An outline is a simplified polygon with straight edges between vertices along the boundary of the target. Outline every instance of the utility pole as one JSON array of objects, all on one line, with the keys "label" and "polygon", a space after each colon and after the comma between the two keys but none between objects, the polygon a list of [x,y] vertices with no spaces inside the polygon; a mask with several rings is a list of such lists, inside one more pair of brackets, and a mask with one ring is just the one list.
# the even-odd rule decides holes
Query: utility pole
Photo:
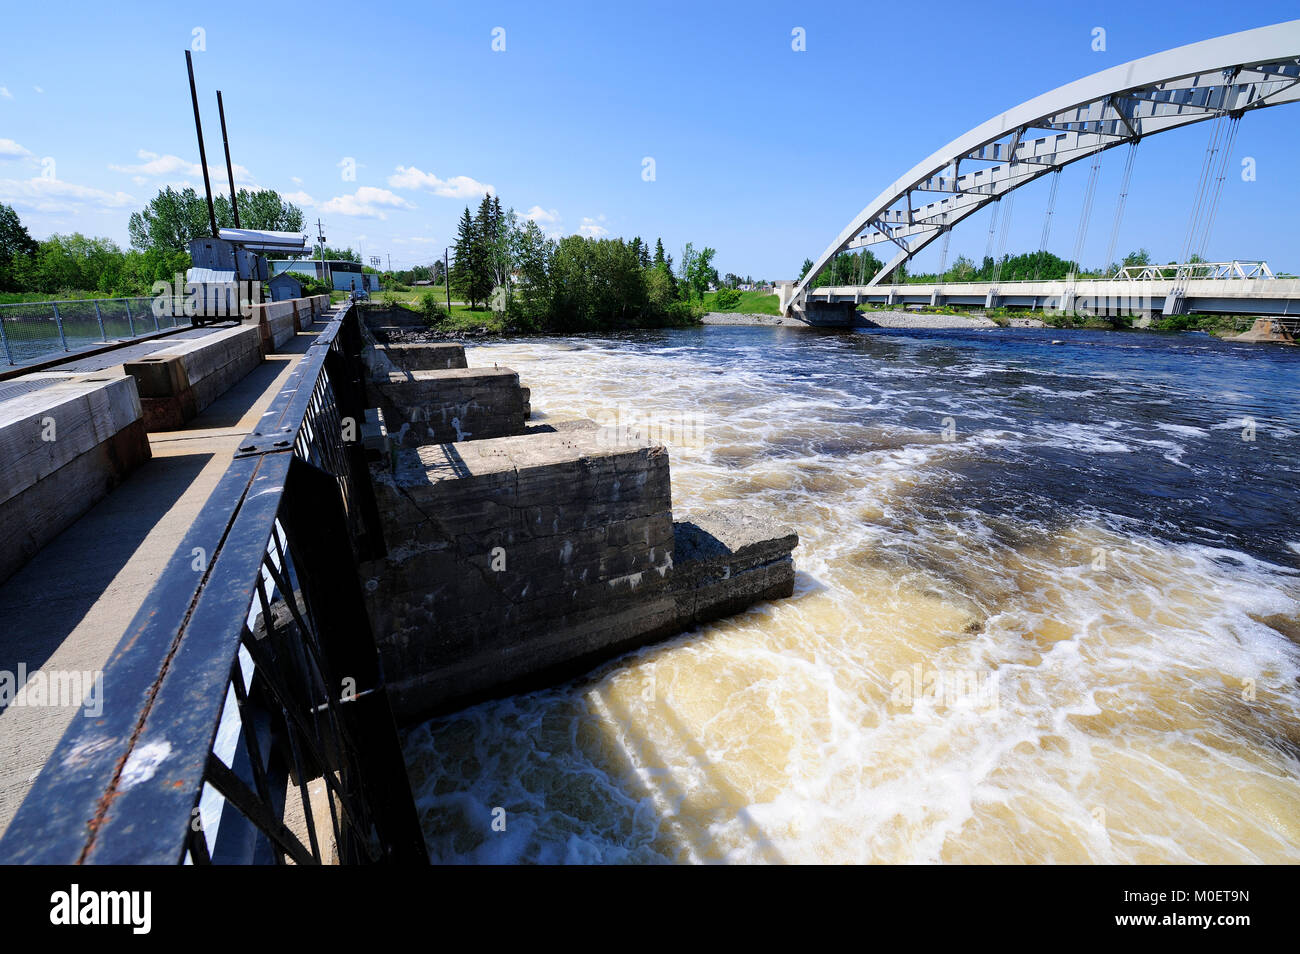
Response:
[{"label": "utility pole", "polygon": [[387,253],[388,265],[388,270],[391,274],[392,271],[391,260],[391,252]]},{"label": "utility pole", "polygon": [[444,252],[444,280],[446,291],[447,308],[449,316],[451,312],[450,286],[449,269],[449,249],[445,247]]},{"label": "utility pole", "polygon": [[321,259],[323,276],[331,288],[333,287],[332,278],[328,265],[325,258],[325,246],[326,238],[323,232],[323,227],[318,217],[317,224],[317,235],[321,250]]}]

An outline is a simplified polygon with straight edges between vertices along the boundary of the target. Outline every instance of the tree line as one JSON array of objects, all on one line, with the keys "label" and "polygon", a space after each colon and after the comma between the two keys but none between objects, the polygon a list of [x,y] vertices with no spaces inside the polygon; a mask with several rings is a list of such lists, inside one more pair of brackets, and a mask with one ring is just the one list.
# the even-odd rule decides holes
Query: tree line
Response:
[{"label": "tree line", "polygon": [[460,218],[449,277],[451,289],[474,308],[489,307],[504,313],[511,323],[524,330],[576,330],[622,325],[683,322],[691,319],[697,309],[692,305],[718,282],[714,248],[686,245],[676,266],[658,238],[653,249],[638,236],[630,240],[569,235],[558,239],[546,236],[535,221],[520,218],[513,209],[503,210],[498,195],[485,196],[474,214],[467,206]]},{"label": "tree line", "polygon": [[[0,203],[0,292],[20,292],[50,295],[89,292],[108,297],[150,294],[154,281],[171,281],[190,267],[188,241],[212,234],[205,199],[192,188],[175,189],[168,187],[160,191],[142,210],[132,214],[127,225],[132,247],[125,250],[109,238],[86,236],[78,232],[52,235],[46,240],[35,240],[12,207]],[[301,231],[303,223],[302,211],[271,190],[243,190],[237,193],[242,228],[282,231]],[[234,219],[229,197],[218,195],[213,201],[218,227],[233,227]],[[360,257],[349,250],[334,255],[358,262]]]}]

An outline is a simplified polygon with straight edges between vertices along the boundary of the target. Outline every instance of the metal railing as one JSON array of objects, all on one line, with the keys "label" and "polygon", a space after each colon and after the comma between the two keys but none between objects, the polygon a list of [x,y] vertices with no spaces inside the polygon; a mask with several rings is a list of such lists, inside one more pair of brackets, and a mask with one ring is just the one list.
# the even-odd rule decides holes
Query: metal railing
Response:
[{"label": "metal railing", "polygon": [[97,343],[133,338],[190,323],[182,300],[163,302],[160,315],[155,309],[155,297],[138,297],[99,299],[80,299],[0,304],[0,348],[8,365],[32,362],[51,354],[70,351]]},{"label": "metal railing", "polygon": [[0,841],[0,861],[28,863],[323,863],[331,840],[342,863],[428,862],[357,573],[357,560],[381,554],[383,547],[362,444],[344,437],[358,431],[364,414],[357,309],[349,305],[328,321],[244,444],[131,624],[103,673],[102,713],[96,718],[75,718]]}]

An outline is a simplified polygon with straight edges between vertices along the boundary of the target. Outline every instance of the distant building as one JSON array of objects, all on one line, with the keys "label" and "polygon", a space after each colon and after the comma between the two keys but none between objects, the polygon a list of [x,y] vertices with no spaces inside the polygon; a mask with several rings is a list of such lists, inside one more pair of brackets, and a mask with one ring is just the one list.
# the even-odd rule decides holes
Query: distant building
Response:
[{"label": "distant building", "polygon": [[377,274],[363,273],[361,264],[352,261],[307,259],[305,260],[274,260],[269,263],[273,276],[287,272],[297,272],[322,281],[326,281],[327,273],[332,276],[332,288],[350,292],[355,288],[372,292],[381,291]]},{"label": "distant building", "polygon": [[302,284],[293,271],[286,271],[274,276],[268,283],[271,299],[277,301],[292,299],[302,297]]}]

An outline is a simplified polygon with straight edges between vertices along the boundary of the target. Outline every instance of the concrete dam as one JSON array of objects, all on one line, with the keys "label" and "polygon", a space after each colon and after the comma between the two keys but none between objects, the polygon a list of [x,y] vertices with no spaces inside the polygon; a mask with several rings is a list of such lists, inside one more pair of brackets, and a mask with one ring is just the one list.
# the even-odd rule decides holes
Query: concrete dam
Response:
[{"label": "concrete dam", "polygon": [[[669,451],[634,427],[602,427],[585,418],[532,421],[531,392],[510,367],[469,367],[461,344],[434,339],[410,312],[305,299],[256,306],[244,319],[73,355],[9,373],[0,393],[4,440],[17,450],[8,469],[0,605],[6,619],[5,669],[18,675],[0,710],[0,743],[7,751],[0,787],[0,858],[25,863],[424,863],[428,859],[399,742],[402,728],[485,699],[556,684],[613,657],[794,591],[796,533],[744,509],[716,509],[674,522]],[[34,581],[73,574],[83,564],[77,595],[51,612]]]}]

